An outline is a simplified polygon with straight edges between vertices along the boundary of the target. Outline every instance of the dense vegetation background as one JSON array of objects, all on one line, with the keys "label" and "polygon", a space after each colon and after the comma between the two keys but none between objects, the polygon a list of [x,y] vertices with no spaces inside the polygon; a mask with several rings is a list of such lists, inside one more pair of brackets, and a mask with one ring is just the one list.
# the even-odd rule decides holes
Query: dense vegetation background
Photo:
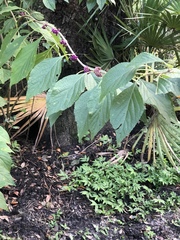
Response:
[{"label": "dense vegetation background", "polygon": [[[75,146],[78,142],[82,144],[87,138],[92,144],[93,139],[106,145],[114,155],[110,158],[81,159],[80,166],[71,176],[65,171],[60,172],[60,177],[71,182],[67,190],[71,191],[82,186],[87,189],[82,192],[90,201],[97,212],[104,214],[127,211],[140,216],[154,208],[154,203],[163,205],[164,209],[166,204],[164,195],[158,202],[149,184],[158,191],[162,185],[174,185],[179,184],[180,142],[180,125],[179,121],[180,101],[180,59],[179,55],[180,41],[180,5],[178,1],[157,0],[85,1],[56,1],[44,0],[40,2],[23,0],[17,1],[0,0],[0,99],[1,115],[0,138],[0,188],[14,184],[10,171],[12,164],[12,150],[15,151],[17,144],[16,140],[19,135],[29,136],[32,132],[35,136],[32,152],[36,151],[40,142],[44,138],[50,143],[52,151],[59,146]],[[107,136],[97,140],[97,134],[107,125],[115,137],[113,144]],[[169,198],[170,206],[179,204],[178,196],[174,195]],[[0,208],[7,210],[7,206],[3,195],[0,191]],[[127,144],[130,148],[130,164],[126,162],[126,152],[118,152],[126,149]],[[145,196],[149,196],[146,203],[140,210],[137,206],[143,204]],[[119,185],[123,191],[118,193]],[[120,172],[125,173],[118,178]],[[114,185],[114,175],[117,181]],[[105,197],[109,195],[112,200]],[[100,174],[103,181],[99,179]]]}]

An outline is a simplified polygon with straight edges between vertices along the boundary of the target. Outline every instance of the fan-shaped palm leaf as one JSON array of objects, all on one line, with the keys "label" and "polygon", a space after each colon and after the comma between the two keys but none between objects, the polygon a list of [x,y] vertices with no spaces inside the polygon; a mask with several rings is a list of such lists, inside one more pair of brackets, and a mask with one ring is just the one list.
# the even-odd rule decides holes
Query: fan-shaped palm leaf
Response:
[{"label": "fan-shaped palm leaf", "polygon": [[[26,97],[25,96],[21,96],[20,98],[15,97],[11,97],[8,104],[9,104],[9,110],[10,114],[14,116],[14,121],[11,122],[11,125],[9,125],[9,129],[10,128],[17,125],[18,124],[20,124],[20,128],[12,135],[12,139],[20,135],[25,132],[34,124],[38,121],[40,121],[40,124],[38,134],[37,134],[34,147],[36,147],[38,144],[41,138],[47,124],[48,120],[46,117],[46,111],[47,113],[46,106],[46,97],[45,93],[43,93],[32,98],[28,101],[26,101]],[[1,112],[6,115],[8,114],[8,108],[4,108]]]}]

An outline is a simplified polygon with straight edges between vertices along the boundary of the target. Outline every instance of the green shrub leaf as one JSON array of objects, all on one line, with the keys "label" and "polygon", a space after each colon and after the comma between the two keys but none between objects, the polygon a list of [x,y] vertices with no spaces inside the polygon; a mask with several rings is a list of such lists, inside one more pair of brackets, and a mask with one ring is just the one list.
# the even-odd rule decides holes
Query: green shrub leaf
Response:
[{"label": "green shrub leaf", "polygon": [[17,38],[13,41],[9,43],[8,42],[11,39],[7,38],[7,45],[4,43],[5,49],[2,49],[5,51],[1,51],[0,54],[0,67],[4,66],[2,65],[6,63],[7,63],[7,62],[14,54],[16,50],[17,52],[18,47],[19,49],[22,42],[23,42],[26,37],[27,36],[21,36]]},{"label": "green shrub leaf", "polygon": [[180,96],[180,78],[167,78],[169,79],[163,78],[159,78],[158,81],[156,91],[157,94],[165,93],[164,94],[171,92],[176,96]]},{"label": "green shrub leaf", "polygon": [[47,8],[53,11],[55,10],[55,2],[57,1],[53,0],[43,0],[43,2],[46,8]]},{"label": "green shrub leaf", "polygon": [[118,64],[109,70],[105,75],[102,80],[101,86],[102,88],[101,98],[103,98],[106,94],[110,92],[114,92],[117,89],[123,87],[132,79],[135,74],[136,70],[140,67],[146,64],[157,62],[164,62],[161,59],[151,54],[143,52],[138,55],[129,63],[125,62]]},{"label": "green shrub leaf", "polygon": [[89,129],[89,111],[87,105],[87,103],[91,94],[91,91],[86,91],[88,92],[83,93],[75,103],[74,114],[75,112],[75,119],[77,123],[78,135],[79,140],[81,143],[82,138],[86,135]]},{"label": "green shrub leaf", "polygon": [[74,74],[63,78],[56,83],[53,88],[52,88],[48,91],[47,98],[47,110],[48,108],[47,115],[49,116],[57,112],[62,111],[68,108],[73,105],[75,101],[79,98],[80,94],[84,91],[85,87],[84,78],[84,74]]},{"label": "green shrub leaf", "polygon": [[164,62],[163,60],[157,57],[152,54],[145,52],[143,52],[141,53],[134,58],[130,63],[132,65],[137,69],[142,66],[146,64],[148,64],[158,62]]},{"label": "green shrub leaf", "polygon": [[3,99],[5,98],[0,97],[0,107],[3,107],[6,103],[7,102]]},{"label": "green shrub leaf", "polygon": [[141,96],[135,83],[133,85],[123,91],[117,96],[114,99],[112,103],[110,114],[110,121],[112,125],[116,132],[117,138],[117,142],[120,143],[130,132],[135,126],[142,115],[144,110],[144,104]]},{"label": "green shrub leaf", "polygon": [[2,166],[0,166],[0,188],[5,187],[3,186],[14,185],[13,179],[11,175],[10,174],[9,170],[8,170]]},{"label": "green shrub leaf", "polygon": [[[10,171],[12,163],[12,160],[10,154],[4,151],[1,151],[0,154],[0,167],[2,167]],[[1,146],[1,142],[0,144]]]},{"label": "green shrub leaf", "polygon": [[[7,144],[8,143],[10,143],[10,141],[8,133],[0,126],[0,188],[10,185],[14,185],[14,182],[12,177],[10,174],[10,169],[12,164],[12,160],[10,154],[9,156],[9,152],[13,152],[12,151]],[[8,211],[5,200],[2,193],[0,191],[0,208]]]},{"label": "green shrub leaf", "polygon": [[9,135],[8,134],[5,130],[6,129],[3,129],[0,125],[0,144],[1,142],[6,143],[10,143]]},{"label": "green shrub leaf", "polygon": [[24,78],[26,78],[34,66],[36,58],[37,49],[39,45],[40,39],[39,39],[34,42],[29,44],[22,48],[16,57],[12,64],[12,73],[10,83],[11,81],[11,86],[17,83]]},{"label": "green shrub leaf", "polygon": [[41,93],[44,91],[48,90],[49,88],[53,86],[58,79],[61,72],[62,66],[62,61],[63,57],[54,57],[56,58],[52,58],[46,59],[41,62],[34,67],[30,74],[29,81],[28,79],[28,84],[27,99],[29,100],[31,97]]},{"label": "green shrub leaf", "polygon": [[0,11],[0,15],[4,13],[9,12],[15,10],[22,9],[20,7],[14,6],[8,6],[6,7],[2,7],[4,8]]},{"label": "green shrub leaf", "polygon": [[102,10],[105,4],[106,4],[106,0],[97,0],[97,4],[98,4],[100,10]]},{"label": "green shrub leaf", "polygon": [[128,63],[124,63],[126,62],[118,64],[109,70],[102,79],[102,81],[101,85],[102,89],[101,98],[102,98],[108,94],[109,92],[113,93],[117,89],[121,87],[124,87],[133,77],[135,73],[136,69]]},{"label": "green shrub leaf", "polygon": [[3,209],[7,211],[8,210],[4,197],[2,193],[0,191],[0,209]]},{"label": "green shrub leaf", "polygon": [[139,90],[143,99],[143,101],[147,104],[154,106],[165,119],[169,122],[171,122],[172,119],[176,121],[176,117],[172,103],[169,95],[165,94],[156,94],[156,87],[154,84],[147,82],[143,80],[140,80],[139,83],[140,83]]}]

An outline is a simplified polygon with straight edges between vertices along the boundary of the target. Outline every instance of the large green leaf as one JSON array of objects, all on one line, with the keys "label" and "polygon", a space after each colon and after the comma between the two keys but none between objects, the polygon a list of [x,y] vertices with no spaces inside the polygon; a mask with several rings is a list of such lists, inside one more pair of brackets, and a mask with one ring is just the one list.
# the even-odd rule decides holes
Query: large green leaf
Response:
[{"label": "large green leaf", "polygon": [[6,143],[10,143],[9,135],[8,134],[5,129],[0,126],[0,144],[2,142]]},{"label": "large green leaf", "polygon": [[105,98],[103,98],[101,102],[99,102],[100,92],[100,90],[95,88],[90,97],[88,102],[89,118],[89,129],[91,134],[91,138],[95,138],[94,137],[103,127],[109,120],[110,116],[110,110],[112,99],[110,92]]},{"label": "large green leaf", "polygon": [[137,69],[146,64],[157,62],[164,62],[161,59],[151,54],[143,52],[135,57],[130,63],[125,63],[125,62],[118,64],[112,68],[106,73],[102,79],[102,81],[101,85],[102,89],[101,98],[103,98],[106,94],[110,92],[114,92],[117,88],[123,87],[132,79],[135,74],[137,70]]},{"label": "large green leaf", "polygon": [[74,114],[75,112],[75,119],[77,123],[78,137],[80,142],[81,142],[82,138],[86,135],[89,129],[89,111],[87,105],[87,103],[91,94],[91,91],[86,91],[88,92],[83,93],[75,103]]},{"label": "large green leaf", "polygon": [[163,77],[159,78],[157,83],[156,92],[158,94],[163,93],[165,94],[171,92],[176,96],[180,96],[180,78],[161,78]]},{"label": "large green leaf", "polygon": [[101,98],[102,98],[108,94],[110,92],[114,93],[116,89],[122,87],[124,87],[133,77],[136,71],[136,69],[128,63],[122,63],[118,64],[112,68],[106,73],[102,79],[102,81],[101,85],[102,89]]},{"label": "large green leaf", "polygon": [[36,58],[37,50],[37,49],[39,45],[40,39],[39,39],[35,41],[34,42],[27,45],[23,48],[21,50],[16,57],[12,64],[12,70],[11,81],[10,79],[11,86],[17,83],[24,78],[26,78],[34,66]]},{"label": "large green leaf", "polygon": [[85,86],[88,91],[94,88],[97,84],[96,80],[95,79],[92,74],[86,74],[84,78],[85,84]]},{"label": "large green leaf", "polygon": [[139,83],[140,83],[139,90],[143,99],[144,103],[145,103],[152,106],[156,108],[159,112],[167,121],[171,122],[172,119],[176,121],[176,116],[170,97],[166,94],[156,94],[156,86],[152,83],[147,82],[143,80],[140,80]]},{"label": "large green leaf", "polygon": [[5,142],[0,142],[0,151],[3,151],[8,153],[13,151],[11,149]]},{"label": "large green leaf", "polygon": [[164,62],[163,60],[157,57],[152,54],[145,52],[143,52],[141,53],[134,58],[134,59],[129,63],[137,69],[142,66],[146,64],[148,64],[158,62]]},{"label": "large green leaf", "polygon": [[2,7],[4,8],[0,11],[0,15],[4,13],[9,12],[15,10],[22,9],[20,7],[14,6],[8,6],[6,7]]},{"label": "large green leaf", "polygon": [[17,29],[11,29],[13,30],[9,31],[8,35],[7,33],[3,40],[1,46],[1,50],[0,57],[1,55],[7,47],[8,44],[12,42],[12,38],[13,40],[15,35],[16,35],[17,31]]},{"label": "large green leaf", "polygon": [[55,6],[56,0],[43,0],[43,2],[46,8],[47,8],[53,11],[55,10]]},{"label": "large green leaf", "polygon": [[8,209],[6,204],[5,199],[2,193],[0,191],[0,209],[3,209],[7,211]]},{"label": "large green leaf", "polygon": [[106,0],[96,0],[100,10],[102,10],[105,4],[106,4]]},{"label": "large green leaf", "polygon": [[2,166],[0,166],[0,188],[5,187],[3,186],[14,185],[14,182],[12,176],[10,174],[9,170],[8,170]]},{"label": "large green leaf", "polygon": [[55,113],[50,115],[48,118],[50,123],[50,127],[52,127],[58,118],[62,113],[62,111],[58,111],[60,112],[55,112]]},{"label": "large green leaf", "polygon": [[3,52],[2,50],[0,53],[0,67],[2,67],[4,63],[5,64],[14,54],[16,50],[17,51],[18,48],[20,48],[21,44],[24,40],[27,37],[25,36],[21,36],[17,38],[16,39],[9,43],[7,41],[7,44]]},{"label": "large green leaf", "polygon": [[8,170],[10,171],[12,163],[12,159],[9,153],[2,151],[0,153],[0,168],[2,166]]},{"label": "large green leaf", "polygon": [[87,1],[86,2],[86,6],[88,10],[89,13],[96,5],[96,0],[89,0]]},{"label": "large green leaf", "polygon": [[110,110],[112,99],[111,95],[109,93],[100,103],[99,101],[100,95],[100,91],[99,87],[95,87],[95,88],[82,94],[76,102],[74,111],[77,124],[78,134],[79,141],[81,141],[83,137],[87,134],[88,130],[90,130],[91,138],[93,138],[102,128],[107,122],[109,119],[110,114]]},{"label": "large green leaf", "polygon": [[11,74],[10,70],[5,69],[1,68],[0,71],[0,84],[4,84],[6,81],[10,79]]},{"label": "large green leaf", "polygon": [[3,107],[6,103],[7,102],[3,99],[5,98],[0,97],[0,107]]},{"label": "large green leaf", "polygon": [[[8,135],[6,131],[0,126],[0,188],[10,185],[14,185],[14,182],[12,177],[10,174],[10,169],[12,164],[12,160],[8,152],[9,152],[13,151],[8,147],[6,143],[10,143],[10,140]],[[5,200],[2,193],[0,191],[0,209],[4,209],[7,210],[7,208]]]},{"label": "large green leaf", "polygon": [[112,103],[110,114],[110,121],[112,125],[116,132],[116,134],[117,142],[120,143],[130,132],[135,126],[138,122],[142,115],[144,111],[144,104],[141,96],[135,83],[133,85],[123,91],[117,96],[114,99]]},{"label": "large green leaf", "polygon": [[73,105],[75,101],[79,98],[80,94],[84,91],[85,87],[84,78],[85,74],[75,74],[65,77],[57,82],[54,86],[54,87],[49,90],[47,96],[47,110],[48,108],[47,115],[49,116],[57,112],[62,111],[68,108]]},{"label": "large green leaf", "polygon": [[47,28],[43,29],[45,28],[42,28],[42,24],[41,24],[37,22],[29,22],[28,25],[35,31],[40,33],[47,41],[47,42],[52,41],[53,41],[52,36],[50,32]]},{"label": "large green leaf", "polygon": [[54,58],[46,59],[41,62],[34,67],[30,74],[30,76],[28,82],[27,99],[30,99],[31,97],[41,93],[44,91],[45,91],[52,87],[58,79],[61,72],[62,66],[62,61],[63,57],[56,57]]}]

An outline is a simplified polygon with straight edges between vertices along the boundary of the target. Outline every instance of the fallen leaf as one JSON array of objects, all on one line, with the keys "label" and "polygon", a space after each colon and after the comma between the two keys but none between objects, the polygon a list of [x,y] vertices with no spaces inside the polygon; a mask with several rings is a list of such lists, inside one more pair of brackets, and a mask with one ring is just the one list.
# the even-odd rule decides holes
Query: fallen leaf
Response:
[{"label": "fallen leaf", "polygon": [[21,162],[21,168],[24,168],[26,164],[25,163],[24,161],[22,164]]},{"label": "fallen leaf", "polygon": [[50,201],[51,197],[51,195],[47,195],[46,198],[46,203]]},{"label": "fallen leaf", "polygon": [[9,222],[9,217],[4,215],[2,216],[0,216],[0,220],[7,220],[5,221]]}]

